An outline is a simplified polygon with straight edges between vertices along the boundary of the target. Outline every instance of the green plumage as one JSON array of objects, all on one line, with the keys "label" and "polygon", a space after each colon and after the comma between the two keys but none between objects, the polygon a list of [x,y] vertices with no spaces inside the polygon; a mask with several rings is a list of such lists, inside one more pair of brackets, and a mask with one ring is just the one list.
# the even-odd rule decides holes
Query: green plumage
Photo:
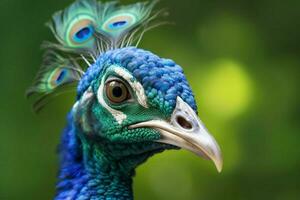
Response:
[{"label": "green plumage", "polygon": [[44,61],[36,77],[32,87],[27,90],[27,97],[35,96],[35,102],[32,107],[37,111],[53,96],[60,94],[62,91],[66,91],[67,88],[73,87],[80,80],[83,73],[79,65],[75,61],[71,59],[67,59],[58,54],[50,50],[45,53],[44,57]]},{"label": "green plumage", "polygon": [[83,1],[77,1],[69,7],[64,10],[59,11],[54,14],[51,21],[47,24],[50,28],[56,38],[63,48],[87,49],[92,50],[95,46],[95,35],[91,34],[86,40],[80,41],[74,41],[74,34],[83,29],[90,26],[93,27],[93,32],[100,18],[98,10],[98,3],[93,0],[85,0]]},{"label": "green plumage", "polygon": [[[214,138],[210,135],[197,115],[197,108],[194,96],[181,67],[170,59],[162,58],[148,51],[136,48],[145,31],[152,27],[162,23],[155,23],[155,19],[164,12],[152,12],[153,8],[157,1],[145,2],[123,6],[119,6],[117,2],[101,3],[94,0],[78,0],[69,7],[56,13],[48,24],[58,42],[54,43],[50,42],[44,44],[46,51],[43,64],[40,69],[33,85],[28,91],[28,96],[35,96],[34,109],[39,110],[53,97],[67,90],[77,88],[77,98],[68,116],[68,125],[64,130],[59,150],[60,158],[60,165],[59,178],[55,200],[129,200],[133,200],[132,181],[136,167],[144,162],[153,155],[168,149],[176,149],[180,147],[212,160],[220,171],[222,167],[222,159],[219,147]],[[84,65],[88,65],[87,71]]]},{"label": "green plumage", "polygon": [[151,18],[150,16],[153,8],[157,1],[152,1],[152,3],[137,3],[133,5],[124,6],[118,7],[116,2],[111,3],[102,5],[103,9],[103,14],[97,30],[100,34],[105,36],[110,42],[114,46],[120,46],[118,45],[125,46],[120,44],[120,42],[128,40],[127,42],[131,43],[129,39],[130,36],[134,37],[134,32],[144,28],[156,17]]},{"label": "green plumage", "polygon": [[103,52],[112,49],[129,46],[139,39],[148,28],[156,24],[154,21],[162,12],[153,13],[152,10],[157,1],[155,0],[150,3],[146,2],[141,2],[134,4],[123,6],[119,6],[117,1],[105,3],[98,2],[95,0],[78,0],[68,8],[54,14],[51,21],[47,24],[50,28],[60,44],[55,44],[49,43],[47,47],[53,47],[65,51],[82,54],[92,54],[96,56]]},{"label": "green plumage", "polygon": [[[95,0],[78,0],[65,9],[57,12],[53,15],[51,20],[47,24],[53,33],[58,43],[50,42],[45,42],[42,47],[47,50],[44,56],[44,61],[32,86],[27,92],[28,97],[36,93],[39,98],[35,98],[34,109],[38,110],[47,102],[49,98],[63,92],[66,86],[72,86],[72,83],[77,83],[81,77],[82,71],[80,68],[84,69],[87,67],[82,65],[81,59],[89,66],[96,61],[97,57],[106,51],[138,44],[144,33],[151,28],[162,23],[155,22],[156,18],[164,13],[163,11],[153,12],[153,8],[157,2],[156,0],[150,2],[141,2],[124,6],[120,6],[117,1],[105,3],[99,2]],[[56,80],[62,72],[65,73],[64,79],[59,82]],[[75,89],[76,84],[73,84],[73,89]]]}]

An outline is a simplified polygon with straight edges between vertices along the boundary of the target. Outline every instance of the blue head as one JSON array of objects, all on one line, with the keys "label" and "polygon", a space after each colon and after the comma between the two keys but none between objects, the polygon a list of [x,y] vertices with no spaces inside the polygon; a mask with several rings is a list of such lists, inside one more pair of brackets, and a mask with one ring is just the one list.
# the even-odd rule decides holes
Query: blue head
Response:
[{"label": "blue head", "polygon": [[[220,171],[222,163],[219,147],[213,138],[207,131],[197,115],[197,108],[193,94],[181,67],[171,60],[161,58],[147,51],[127,46],[133,45],[137,46],[145,31],[163,22],[156,20],[165,13],[152,10],[158,1],[142,2],[124,6],[119,6],[116,1],[104,3],[93,0],[77,0],[67,8],[54,14],[51,22],[48,24],[59,44],[50,42],[45,45],[46,51],[43,64],[32,87],[28,90],[28,94],[39,94],[34,106],[38,110],[45,104],[47,99],[71,84],[79,82],[77,92],[77,100],[72,110],[70,119],[78,137],[85,162],[103,163],[105,161],[115,161],[121,165],[123,169],[131,170],[155,153],[167,149],[180,147],[212,160]],[[89,64],[88,57],[96,61],[84,73],[81,67],[80,56]]]},{"label": "blue head", "polygon": [[130,157],[130,164],[124,163],[125,167],[133,168],[144,161],[153,154],[171,148],[181,147],[213,160],[220,170],[222,163],[218,146],[214,140],[208,133],[197,116],[197,108],[193,94],[181,67],[171,60],[161,58],[147,51],[131,47],[127,47],[106,52],[99,57],[95,63],[87,71],[79,83],[77,101],[73,108],[73,112],[76,126],[79,130],[79,135],[84,146],[96,148],[101,152],[102,156],[106,156],[111,160],[128,160]]}]

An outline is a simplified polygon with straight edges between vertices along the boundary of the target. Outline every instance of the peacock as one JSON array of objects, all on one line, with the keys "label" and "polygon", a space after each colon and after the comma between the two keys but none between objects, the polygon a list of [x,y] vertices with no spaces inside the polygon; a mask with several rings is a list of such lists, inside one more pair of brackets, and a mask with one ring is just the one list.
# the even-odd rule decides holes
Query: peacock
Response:
[{"label": "peacock", "polygon": [[44,50],[43,62],[32,85],[27,91],[27,95],[33,99],[33,109],[38,112],[54,97],[69,91],[76,91],[76,97],[75,102],[67,116],[67,124],[63,131],[59,148],[60,165],[56,190],[55,200],[133,200],[132,186],[135,169],[153,155],[165,150],[182,148],[190,151],[202,157],[213,161],[218,171],[222,169],[222,158],[219,146],[198,117],[195,99],[182,68],[170,59],[161,58],[151,52],[137,47],[146,31],[165,23],[163,19],[166,15],[166,11],[154,9],[158,1],[140,2],[122,6],[119,1],[105,2],[100,2],[96,0],[77,0],[66,9],[56,12],[47,24],[54,35],[56,42],[44,42],[42,46]]}]

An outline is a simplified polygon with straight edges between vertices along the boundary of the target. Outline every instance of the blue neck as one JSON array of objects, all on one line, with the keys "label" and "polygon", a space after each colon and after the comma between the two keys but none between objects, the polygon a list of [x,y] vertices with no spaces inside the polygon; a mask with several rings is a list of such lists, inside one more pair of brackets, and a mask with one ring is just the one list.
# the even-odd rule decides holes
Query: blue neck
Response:
[{"label": "blue neck", "polygon": [[[90,146],[87,148],[83,146],[76,134],[76,129],[72,124],[67,126],[63,133],[62,142],[60,146],[60,155],[61,162],[59,174],[59,180],[57,186],[57,194],[54,200],[87,200],[91,199],[96,200],[133,200],[132,183],[132,177],[134,174],[134,170],[128,170],[120,169],[121,165],[117,162],[112,161],[105,158],[98,149]],[[69,114],[69,122],[72,121]]]}]

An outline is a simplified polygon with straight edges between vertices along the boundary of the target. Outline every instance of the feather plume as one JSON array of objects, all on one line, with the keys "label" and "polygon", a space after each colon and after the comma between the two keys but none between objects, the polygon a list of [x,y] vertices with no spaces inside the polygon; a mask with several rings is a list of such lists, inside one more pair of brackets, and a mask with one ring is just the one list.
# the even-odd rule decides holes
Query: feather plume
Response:
[{"label": "feather plume", "polygon": [[84,72],[82,71],[80,67],[75,60],[71,58],[67,59],[63,57],[55,52],[50,50],[45,53],[44,58],[44,62],[39,71],[36,77],[32,86],[27,90],[26,94],[27,98],[35,96],[33,107],[36,112],[51,99],[51,97],[59,95],[62,92],[68,89],[75,88],[74,86],[81,78]]},{"label": "feather plume", "polygon": [[46,43],[45,47],[58,49],[62,51],[79,55],[84,54],[93,54],[96,58],[100,54],[108,50],[130,46],[139,41],[145,32],[151,28],[163,23],[165,22],[157,22],[158,17],[167,14],[164,10],[153,12],[153,8],[157,4],[158,0],[154,0],[150,2],[141,2],[124,6],[120,6],[118,1],[114,1],[105,3],[99,2],[95,0],[77,0],[69,7],[54,14],[51,21],[47,24],[52,31],[59,44],[51,43]]},{"label": "feather plume", "polygon": [[27,96],[37,96],[33,106],[37,111],[44,106],[52,97],[62,93],[68,88],[75,89],[77,83],[80,79],[83,73],[80,66],[84,62],[89,66],[93,63],[100,54],[109,50],[135,45],[136,47],[146,31],[165,22],[157,22],[158,17],[167,13],[163,10],[155,12],[152,10],[159,0],[154,0],[150,2],[141,2],[123,6],[119,5],[118,1],[103,3],[96,0],[77,0],[65,9],[57,12],[52,16],[52,20],[47,23],[58,43],[49,42],[45,42],[42,46],[46,51],[43,64],[38,73],[32,87],[27,92]]}]

